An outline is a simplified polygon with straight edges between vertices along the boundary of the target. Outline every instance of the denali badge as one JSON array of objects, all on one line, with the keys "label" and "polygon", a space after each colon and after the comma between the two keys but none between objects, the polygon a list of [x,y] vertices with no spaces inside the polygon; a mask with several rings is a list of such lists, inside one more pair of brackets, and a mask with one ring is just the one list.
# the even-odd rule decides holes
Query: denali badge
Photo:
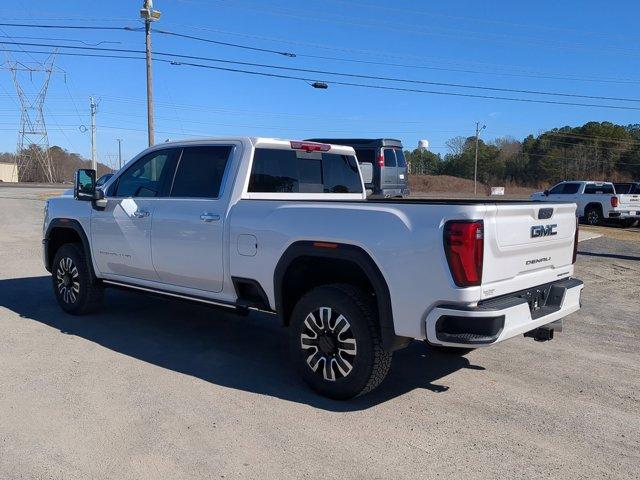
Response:
[{"label": "denali badge", "polygon": [[538,263],[547,262],[551,260],[551,257],[543,257],[535,259],[527,260],[526,261],[525,265],[533,265]]},{"label": "denali badge", "polygon": [[531,227],[531,238],[550,236],[557,235],[555,228],[557,228],[557,224],[551,224],[549,225],[537,225]]}]

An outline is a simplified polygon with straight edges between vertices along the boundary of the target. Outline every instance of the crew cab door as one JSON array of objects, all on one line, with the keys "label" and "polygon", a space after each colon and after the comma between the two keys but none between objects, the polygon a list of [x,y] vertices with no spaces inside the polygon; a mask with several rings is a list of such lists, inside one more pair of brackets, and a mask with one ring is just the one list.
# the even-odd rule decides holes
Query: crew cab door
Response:
[{"label": "crew cab door", "polygon": [[173,149],[162,149],[147,154],[128,167],[109,188],[106,193],[106,207],[101,210],[93,209],[91,219],[92,250],[98,270],[102,275],[124,277],[130,279],[157,280],[157,276],[153,267],[151,255],[151,229],[152,219],[157,200],[162,194],[168,178],[173,170],[172,165],[177,151]]},{"label": "crew cab door", "polygon": [[220,292],[223,287],[224,270],[223,266],[224,226],[228,201],[221,197],[223,182],[234,145],[219,145],[191,146],[182,148],[177,162],[177,166],[167,197],[157,201],[155,205],[151,238],[153,264],[161,282],[171,285],[211,292]]}]

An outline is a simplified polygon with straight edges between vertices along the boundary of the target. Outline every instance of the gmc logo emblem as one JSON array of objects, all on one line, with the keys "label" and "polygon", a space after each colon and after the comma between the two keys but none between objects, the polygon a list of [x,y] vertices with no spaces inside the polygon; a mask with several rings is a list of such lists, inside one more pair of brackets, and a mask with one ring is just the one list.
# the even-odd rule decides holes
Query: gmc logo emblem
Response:
[{"label": "gmc logo emblem", "polygon": [[535,238],[542,237],[557,235],[557,232],[554,230],[557,228],[557,224],[551,224],[549,225],[537,225],[531,227],[531,238]]}]

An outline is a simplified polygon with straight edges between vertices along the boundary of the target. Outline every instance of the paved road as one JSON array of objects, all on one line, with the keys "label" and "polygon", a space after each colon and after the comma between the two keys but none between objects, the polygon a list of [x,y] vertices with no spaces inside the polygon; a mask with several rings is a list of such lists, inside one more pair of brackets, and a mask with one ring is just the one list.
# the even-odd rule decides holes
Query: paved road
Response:
[{"label": "paved road", "polygon": [[640,363],[638,313],[640,290],[640,244],[603,237],[581,243],[577,274],[586,281],[583,310],[567,319],[564,332],[551,343],[537,343],[522,337],[462,356],[437,353],[418,343],[396,354],[389,377],[374,394],[342,404],[317,397],[298,382],[287,362],[285,332],[274,318],[265,316],[235,317],[202,307],[109,290],[102,312],[82,318],[65,315],[57,308],[40,261],[41,200],[0,197],[0,407],[0,479],[267,478],[439,478],[450,479],[541,478],[637,478],[640,467]]}]

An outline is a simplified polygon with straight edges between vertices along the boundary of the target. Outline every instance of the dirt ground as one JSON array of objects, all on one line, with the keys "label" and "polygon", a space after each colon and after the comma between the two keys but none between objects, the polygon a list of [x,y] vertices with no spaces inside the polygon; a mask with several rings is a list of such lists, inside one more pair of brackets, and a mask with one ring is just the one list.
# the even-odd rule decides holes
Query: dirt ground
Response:
[{"label": "dirt ground", "polygon": [[566,318],[564,331],[551,342],[539,343],[520,337],[486,349],[475,350],[463,356],[437,352],[418,342],[395,354],[391,372],[380,388],[371,394],[346,403],[318,398],[297,379],[287,360],[286,333],[277,319],[263,314],[238,317],[207,308],[115,290],[108,290],[103,310],[83,318],[63,314],[53,298],[50,279],[41,262],[42,199],[32,191],[0,188],[0,463],[0,479],[152,479],[253,478],[257,479],[432,478],[454,479],[539,478],[570,479],[637,479],[640,468],[640,301],[640,232],[627,232],[629,238],[619,239],[603,227],[604,236],[582,242],[575,275],[585,282],[582,310]]}]

